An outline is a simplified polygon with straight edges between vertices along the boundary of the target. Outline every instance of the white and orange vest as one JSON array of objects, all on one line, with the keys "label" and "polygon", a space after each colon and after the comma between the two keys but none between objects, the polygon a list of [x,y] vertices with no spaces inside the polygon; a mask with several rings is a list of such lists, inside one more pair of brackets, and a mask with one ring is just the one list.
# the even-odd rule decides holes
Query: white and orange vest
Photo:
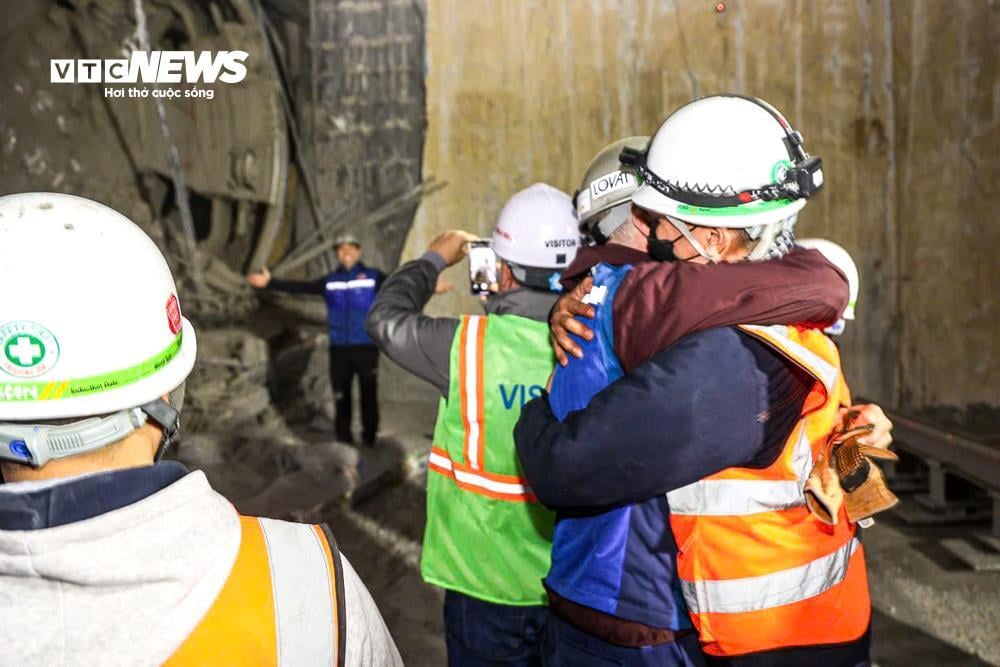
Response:
[{"label": "white and orange vest", "polygon": [[840,425],[839,407],[851,403],[835,345],[820,332],[785,326],[742,326],[743,331],[758,338],[809,373],[816,380],[805,401],[801,416],[777,460],[765,468],[730,468],[668,494],[673,532],[678,546],[677,568],[685,599],[705,653],[716,656],[733,656],[788,647],[846,643],[860,638],[870,622],[870,601],[862,546],[856,536],[856,528],[843,515],[836,526],[826,525],[809,514],[802,491],[813,465],[830,433]]},{"label": "white and orange vest", "polygon": [[343,665],[345,660],[344,594],[340,560],[335,544],[320,526],[241,516],[242,537],[239,551],[230,575],[212,606],[190,636],[164,664],[173,667],[201,665],[228,666],[254,666]]}]

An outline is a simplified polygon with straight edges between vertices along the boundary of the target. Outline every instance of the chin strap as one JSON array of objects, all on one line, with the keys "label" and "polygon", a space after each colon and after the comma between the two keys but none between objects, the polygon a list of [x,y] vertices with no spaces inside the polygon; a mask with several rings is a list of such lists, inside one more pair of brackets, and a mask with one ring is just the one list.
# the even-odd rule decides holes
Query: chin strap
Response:
[{"label": "chin strap", "polygon": [[147,417],[162,428],[162,437],[154,457],[154,461],[160,461],[168,447],[176,440],[180,426],[180,415],[179,410],[163,399],[157,399],[138,407]]},{"label": "chin strap", "polygon": [[687,223],[666,215],[667,220],[673,225],[684,238],[686,238],[698,254],[711,262],[718,262],[718,256],[714,257],[708,254],[704,248],[692,233]]},{"label": "chin strap", "polygon": [[91,417],[67,424],[57,425],[13,423],[0,423],[0,460],[14,462],[35,467],[42,467],[50,460],[66,458],[98,450],[121,440],[150,420],[162,428],[162,436],[155,455],[155,460],[160,460],[168,446],[176,440],[179,431],[180,421],[178,409],[163,399],[157,399],[146,404],[101,417]]},{"label": "chin strap", "polygon": [[[794,225],[797,219],[797,213],[781,221],[765,225],[759,225],[746,230],[752,239],[757,240],[757,244],[747,257],[747,261],[755,261],[779,258],[788,253],[794,245],[795,238],[794,231]],[[698,241],[690,230],[690,226],[685,222],[670,216],[666,216],[668,221],[686,238],[699,255],[712,262],[719,262],[718,256],[711,256]]]}]

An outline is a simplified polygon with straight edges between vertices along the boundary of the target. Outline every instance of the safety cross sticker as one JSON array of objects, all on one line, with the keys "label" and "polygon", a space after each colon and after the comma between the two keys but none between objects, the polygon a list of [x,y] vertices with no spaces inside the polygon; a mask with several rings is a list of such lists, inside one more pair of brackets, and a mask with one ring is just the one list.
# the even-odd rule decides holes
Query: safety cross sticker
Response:
[{"label": "safety cross sticker", "polygon": [[0,327],[0,370],[15,377],[26,378],[38,377],[49,371],[57,362],[59,355],[59,345],[53,334],[41,325],[29,321],[21,320],[7,323]]}]

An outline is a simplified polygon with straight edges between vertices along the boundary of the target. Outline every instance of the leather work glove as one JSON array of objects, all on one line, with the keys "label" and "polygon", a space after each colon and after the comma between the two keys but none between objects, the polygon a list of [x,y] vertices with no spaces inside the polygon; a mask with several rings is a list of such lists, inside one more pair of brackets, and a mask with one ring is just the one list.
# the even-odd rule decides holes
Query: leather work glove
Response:
[{"label": "leather work glove", "polygon": [[[852,428],[845,427],[833,434],[816,462],[805,487],[806,503],[812,513],[821,521],[830,525],[836,525],[841,507],[845,509],[849,521],[853,523],[859,522],[898,503],[898,498],[888,489],[881,471],[871,459],[899,460],[894,453],[885,448],[859,443],[859,439],[869,435],[875,428],[871,424]],[[849,411],[845,417],[845,423],[850,423],[856,415]]]}]

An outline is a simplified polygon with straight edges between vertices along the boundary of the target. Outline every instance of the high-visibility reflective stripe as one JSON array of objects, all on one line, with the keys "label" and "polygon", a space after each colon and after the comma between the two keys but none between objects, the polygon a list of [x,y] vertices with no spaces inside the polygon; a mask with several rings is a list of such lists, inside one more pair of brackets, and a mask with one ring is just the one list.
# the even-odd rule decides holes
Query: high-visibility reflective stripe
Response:
[{"label": "high-visibility reflective stripe", "polygon": [[464,452],[466,463],[474,469],[484,469],[485,411],[482,380],[485,333],[487,318],[479,316],[466,317],[460,339],[460,389],[464,431]]},{"label": "high-visibility reflective stripe", "polygon": [[715,480],[704,480],[667,494],[671,513],[681,515],[715,516],[746,515],[783,510],[803,504],[804,500],[798,481]]},{"label": "high-visibility reflective stripe", "polygon": [[182,344],[183,331],[177,333],[167,347],[155,355],[135,365],[106,373],[80,378],[42,382],[0,381],[0,401],[29,401],[56,400],[64,398],[71,398],[114,390],[143,380],[162,368],[180,353]]},{"label": "high-visibility reflective stripe", "polygon": [[806,482],[812,470],[814,459],[811,443],[809,439],[807,424],[803,421],[798,424],[799,433],[795,448],[793,452],[792,465],[799,481],[800,488],[804,488]]},{"label": "high-visibility reflective stripe", "polygon": [[435,447],[431,451],[428,463],[429,469],[451,478],[465,490],[477,494],[503,500],[527,502],[538,502],[526,481],[516,476],[502,475],[476,470],[451,460],[445,451]]},{"label": "high-visibility reflective stripe", "polygon": [[[789,328],[784,325],[763,326],[759,325],[741,325],[741,328],[758,335],[763,339],[783,351],[792,359],[821,380],[828,392],[832,393],[839,373],[838,369],[802,345],[792,340],[788,334]],[[827,339],[828,344],[833,344]]]},{"label": "high-visibility reflective stripe", "polygon": [[682,515],[725,516],[739,516],[783,510],[803,505],[805,501],[803,490],[812,466],[812,453],[805,427],[800,423],[798,437],[793,454],[792,464],[797,475],[797,480],[735,479],[704,479],[666,494],[672,514]]},{"label": "high-visibility reflective stripe", "polygon": [[332,281],[326,283],[326,289],[332,291],[352,289],[369,288],[375,287],[375,279],[358,279],[360,280],[340,281]]},{"label": "high-visibility reflective stripe", "polygon": [[311,526],[261,518],[259,522],[263,530],[270,565],[273,590],[279,666],[316,665],[335,665],[336,641],[334,608],[330,601],[336,599],[336,590],[332,582],[325,552],[319,536]]},{"label": "high-visibility reflective stripe", "polygon": [[722,613],[746,613],[786,605],[815,597],[843,581],[846,575],[851,557],[860,546],[858,539],[853,537],[834,552],[803,565],[760,576],[726,580],[681,580],[683,594],[690,611],[695,614]]}]

